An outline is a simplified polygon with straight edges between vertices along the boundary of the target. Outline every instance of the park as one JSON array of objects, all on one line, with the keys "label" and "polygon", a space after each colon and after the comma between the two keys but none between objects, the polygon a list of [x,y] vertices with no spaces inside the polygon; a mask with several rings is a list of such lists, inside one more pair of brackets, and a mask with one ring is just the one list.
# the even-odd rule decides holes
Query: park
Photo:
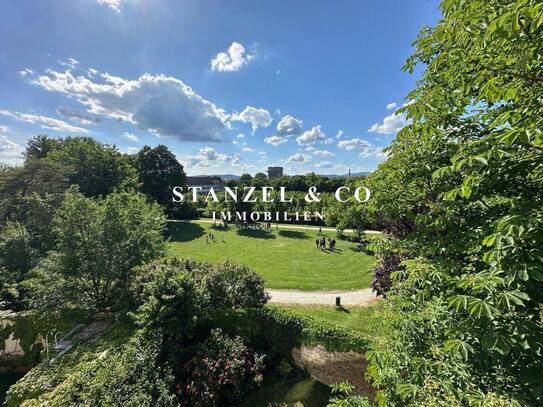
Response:
[{"label": "park", "polygon": [[[189,256],[199,260],[214,262],[224,259],[249,266],[263,277],[267,288],[282,289],[293,289],[311,291],[352,290],[369,287],[372,276],[374,261],[372,256],[364,252],[359,244],[338,239],[335,252],[318,250],[314,241],[319,237],[335,238],[336,233],[328,230],[318,234],[318,228],[301,226],[297,227],[280,225],[278,230],[274,223],[270,230],[260,229],[237,229],[233,224],[226,229],[213,229],[211,222],[171,222],[168,226],[169,236],[169,250],[171,254],[183,257]],[[214,241],[205,238],[210,232],[216,236]]]}]

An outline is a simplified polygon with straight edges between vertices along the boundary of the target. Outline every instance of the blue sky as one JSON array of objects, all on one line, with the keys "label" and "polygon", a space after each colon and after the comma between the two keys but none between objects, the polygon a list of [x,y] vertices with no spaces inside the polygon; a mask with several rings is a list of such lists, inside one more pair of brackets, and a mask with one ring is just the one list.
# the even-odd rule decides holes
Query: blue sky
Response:
[{"label": "blue sky", "polygon": [[268,165],[283,165],[288,174],[315,172],[325,174],[373,170],[383,158],[382,150],[406,122],[404,117],[394,113],[421,73],[410,75],[400,70],[412,50],[411,45],[421,27],[435,24],[440,17],[437,0],[270,1],[256,0],[235,1],[203,0],[5,0],[0,2],[0,162],[16,164],[27,140],[37,134],[47,134],[53,137],[87,135],[131,153],[146,145],[165,144],[174,152],[189,174],[254,173],[265,170]]}]

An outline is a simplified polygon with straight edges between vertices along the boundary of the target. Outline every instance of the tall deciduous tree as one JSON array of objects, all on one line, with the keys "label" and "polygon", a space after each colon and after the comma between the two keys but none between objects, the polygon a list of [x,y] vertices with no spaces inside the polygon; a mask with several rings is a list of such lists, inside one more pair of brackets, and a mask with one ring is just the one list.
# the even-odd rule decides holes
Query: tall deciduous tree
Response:
[{"label": "tall deciduous tree", "polygon": [[403,262],[405,268],[392,273],[393,284],[387,303],[391,331],[388,339],[370,353],[370,374],[382,390],[378,398],[383,405],[401,406],[408,405],[428,406],[439,405],[538,406],[543,404],[543,383],[540,373],[543,362],[543,326],[541,318],[543,295],[543,105],[543,2],[534,0],[442,0],[443,19],[436,27],[423,30],[416,42],[416,51],[405,67],[411,71],[419,62],[426,66],[424,74],[403,110],[413,122],[399,133],[389,152],[390,157],[370,179],[384,189],[375,188],[378,212],[398,226],[385,247],[412,259]]},{"label": "tall deciduous tree", "polygon": [[89,198],[74,190],[69,190],[55,218],[55,230],[58,238],[55,252],[50,252],[43,268],[36,271],[38,277],[32,282],[36,292],[37,301],[46,295],[40,295],[41,286],[47,288],[48,283],[40,284],[41,281],[51,281],[56,278],[66,283],[65,299],[66,303],[75,302],[96,309],[103,309],[119,303],[128,288],[131,277],[131,269],[161,255],[164,249],[164,241],[162,235],[164,220],[161,208],[156,204],[149,204],[143,195],[125,192],[113,193],[101,200]]},{"label": "tall deciduous tree", "polygon": [[182,165],[171,151],[164,145],[160,145],[154,148],[146,146],[139,151],[135,157],[135,164],[139,175],[139,179],[142,184],[141,188],[142,192],[171,212],[175,209],[172,199],[172,189],[176,186],[186,187],[186,177]]}]

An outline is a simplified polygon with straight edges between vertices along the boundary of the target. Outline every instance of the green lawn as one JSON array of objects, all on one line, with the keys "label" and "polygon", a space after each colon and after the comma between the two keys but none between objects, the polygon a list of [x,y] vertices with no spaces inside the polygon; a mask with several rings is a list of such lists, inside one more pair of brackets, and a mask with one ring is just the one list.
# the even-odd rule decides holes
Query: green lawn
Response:
[{"label": "green lawn", "polygon": [[268,307],[275,307],[287,309],[299,314],[313,317],[313,318],[322,320],[360,332],[374,336],[382,335],[382,328],[375,316],[375,313],[381,306],[379,302],[374,305],[359,307],[353,307],[338,309],[334,306],[318,305],[297,305],[293,304],[285,305],[269,304]]},{"label": "green lawn", "polygon": [[[186,257],[213,262],[225,259],[250,266],[264,278],[268,288],[282,288],[308,290],[348,290],[368,287],[372,277],[373,257],[362,252],[358,245],[337,239],[336,252],[321,251],[316,248],[317,231],[308,230],[238,230],[232,225],[225,231],[213,231],[209,224],[189,223],[171,223],[169,227],[170,242],[169,247],[171,253],[181,257]],[[206,243],[206,234],[210,231],[216,235],[215,242]],[[335,237],[335,232],[324,232],[325,236]]]},{"label": "green lawn", "polygon": [[246,400],[242,403],[242,407],[251,407],[300,406],[299,402],[304,407],[323,407],[327,405],[330,394],[330,387],[326,385],[309,378],[285,378],[281,379],[274,377],[265,379],[261,387],[248,396]]}]

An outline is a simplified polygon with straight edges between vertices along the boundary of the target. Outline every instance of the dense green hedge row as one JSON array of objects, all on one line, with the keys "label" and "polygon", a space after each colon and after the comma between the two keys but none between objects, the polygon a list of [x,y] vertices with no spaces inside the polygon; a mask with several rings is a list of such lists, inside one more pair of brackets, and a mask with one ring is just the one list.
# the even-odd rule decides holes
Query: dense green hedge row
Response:
[{"label": "dense green hedge row", "polygon": [[306,316],[299,315],[287,310],[266,308],[264,309],[232,310],[223,310],[215,315],[215,320],[213,325],[221,328],[227,333],[248,338],[255,349],[266,354],[268,364],[275,364],[281,359],[290,357],[291,349],[303,345],[321,345],[330,351],[354,351],[364,353],[369,349],[370,340],[365,335]]}]

